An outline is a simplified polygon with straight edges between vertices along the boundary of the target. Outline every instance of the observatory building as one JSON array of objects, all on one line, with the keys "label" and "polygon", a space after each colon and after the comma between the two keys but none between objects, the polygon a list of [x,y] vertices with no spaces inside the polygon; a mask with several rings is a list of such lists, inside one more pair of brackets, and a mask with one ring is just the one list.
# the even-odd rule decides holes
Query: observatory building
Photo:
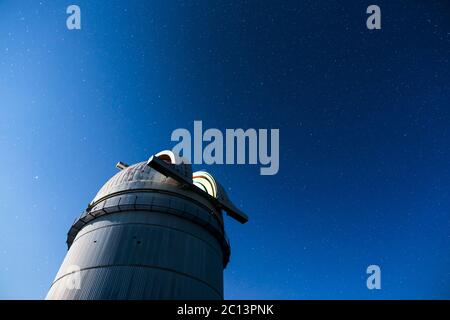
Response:
[{"label": "observatory building", "polygon": [[126,299],[223,299],[223,270],[229,261],[230,247],[224,228],[222,211],[244,224],[248,217],[232,204],[220,184],[209,173],[202,171],[192,173],[191,165],[184,163],[170,151],[162,151],[146,161],[129,166],[121,162],[116,165],[120,170],[99,191],[88,207],[70,228],[67,239],[68,252],[49,290],[46,299],[87,299],[91,300]]}]

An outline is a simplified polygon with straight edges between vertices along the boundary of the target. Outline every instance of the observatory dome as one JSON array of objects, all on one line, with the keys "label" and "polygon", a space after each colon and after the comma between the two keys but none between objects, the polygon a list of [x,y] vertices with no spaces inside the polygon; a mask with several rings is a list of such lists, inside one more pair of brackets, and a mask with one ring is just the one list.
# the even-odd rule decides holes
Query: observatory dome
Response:
[{"label": "observatory dome", "polygon": [[[244,224],[248,218],[230,202],[223,188],[209,173],[202,171],[192,172],[192,167],[170,151],[163,151],[151,157],[148,161],[130,165],[120,162],[115,166],[120,170],[103,185],[82,214],[76,218],[69,231],[67,238],[68,252],[47,295],[47,299],[116,299],[223,299],[223,270],[229,262],[230,248],[223,221],[222,210]],[[82,279],[79,290],[72,290],[67,284],[75,275]]]}]

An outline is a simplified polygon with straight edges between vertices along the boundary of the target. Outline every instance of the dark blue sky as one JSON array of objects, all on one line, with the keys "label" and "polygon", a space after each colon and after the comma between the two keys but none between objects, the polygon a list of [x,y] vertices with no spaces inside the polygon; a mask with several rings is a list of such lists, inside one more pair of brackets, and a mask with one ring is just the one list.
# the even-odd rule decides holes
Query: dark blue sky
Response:
[{"label": "dark blue sky", "polygon": [[[274,176],[259,176],[259,166],[194,166],[209,171],[227,188],[230,196],[251,218],[246,226],[227,219],[227,228],[232,246],[231,262],[225,271],[225,298],[309,299],[314,298],[450,298],[450,136],[450,4],[446,1],[239,1],[75,1],[0,1],[0,146],[1,160],[0,195],[0,298],[43,298],[64,257],[66,234],[71,224],[91,200],[101,185],[116,172],[114,165],[119,160],[129,163],[141,162],[154,153],[173,146],[169,136],[175,128],[193,129],[193,120],[202,120],[205,128],[280,128],[280,172]],[[382,7],[382,31],[366,30],[366,7],[372,3]],[[66,7],[74,3],[82,9],[82,31],[69,31],[66,27]],[[375,263],[382,269],[382,289],[370,291],[366,288],[366,268]]]}]

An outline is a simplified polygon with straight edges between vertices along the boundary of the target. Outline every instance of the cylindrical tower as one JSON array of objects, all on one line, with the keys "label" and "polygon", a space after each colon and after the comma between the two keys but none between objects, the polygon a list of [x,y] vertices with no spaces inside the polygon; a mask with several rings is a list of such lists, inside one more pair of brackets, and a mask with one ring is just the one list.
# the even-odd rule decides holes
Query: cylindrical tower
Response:
[{"label": "cylindrical tower", "polygon": [[[83,214],[77,219],[70,229],[67,241],[69,249],[45,299],[223,299],[223,270],[227,265],[230,254],[230,247],[225,233],[220,205],[215,199],[227,199],[222,189],[209,174],[202,172],[193,176],[190,164],[176,164],[175,156],[170,152],[164,152],[157,155],[157,159],[164,161],[163,167],[175,170],[178,181],[166,173],[151,168],[146,161],[130,166],[121,163],[117,164],[121,170],[103,186]],[[185,179],[188,183],[179,183]]]}]

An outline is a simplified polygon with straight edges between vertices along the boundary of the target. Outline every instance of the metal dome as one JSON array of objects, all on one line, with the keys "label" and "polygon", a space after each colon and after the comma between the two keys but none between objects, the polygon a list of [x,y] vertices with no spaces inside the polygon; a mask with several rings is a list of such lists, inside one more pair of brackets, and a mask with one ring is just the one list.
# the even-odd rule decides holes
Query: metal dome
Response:
[{"label": "metal dome", "polygon": [[[100,189],[90,204],[91,206],[103,198],[121,191],[137,189],[151,189],[158,188],[167,189],[168,186],[173,187],[179,186],[179,183],[171,178],[165,176],[148,166],[146,161],[144,161],[127,167],[114,175]],[[192,168],[190,164],[182,164],[178,166],[183,172],[186,177],[192,178]]]},{"label": "metal dome", "polygon": [[[48,299],[223,299],[223,269],[229,264],[230,246],[224,227],[222,209],[245,224],[247,218],[229,200],[223,189],[209,173],[200,171],[193,175],[191,165],[185,162],[170,151],[162,151],[146,161],[129,166],[121,161],[115,166],[121,170],[105,183],[83,213],[75,221],[69,230],[67,238],[68,252],[47,295]],[[78,291],[67,287],[74,272],[83,279]]]}]

